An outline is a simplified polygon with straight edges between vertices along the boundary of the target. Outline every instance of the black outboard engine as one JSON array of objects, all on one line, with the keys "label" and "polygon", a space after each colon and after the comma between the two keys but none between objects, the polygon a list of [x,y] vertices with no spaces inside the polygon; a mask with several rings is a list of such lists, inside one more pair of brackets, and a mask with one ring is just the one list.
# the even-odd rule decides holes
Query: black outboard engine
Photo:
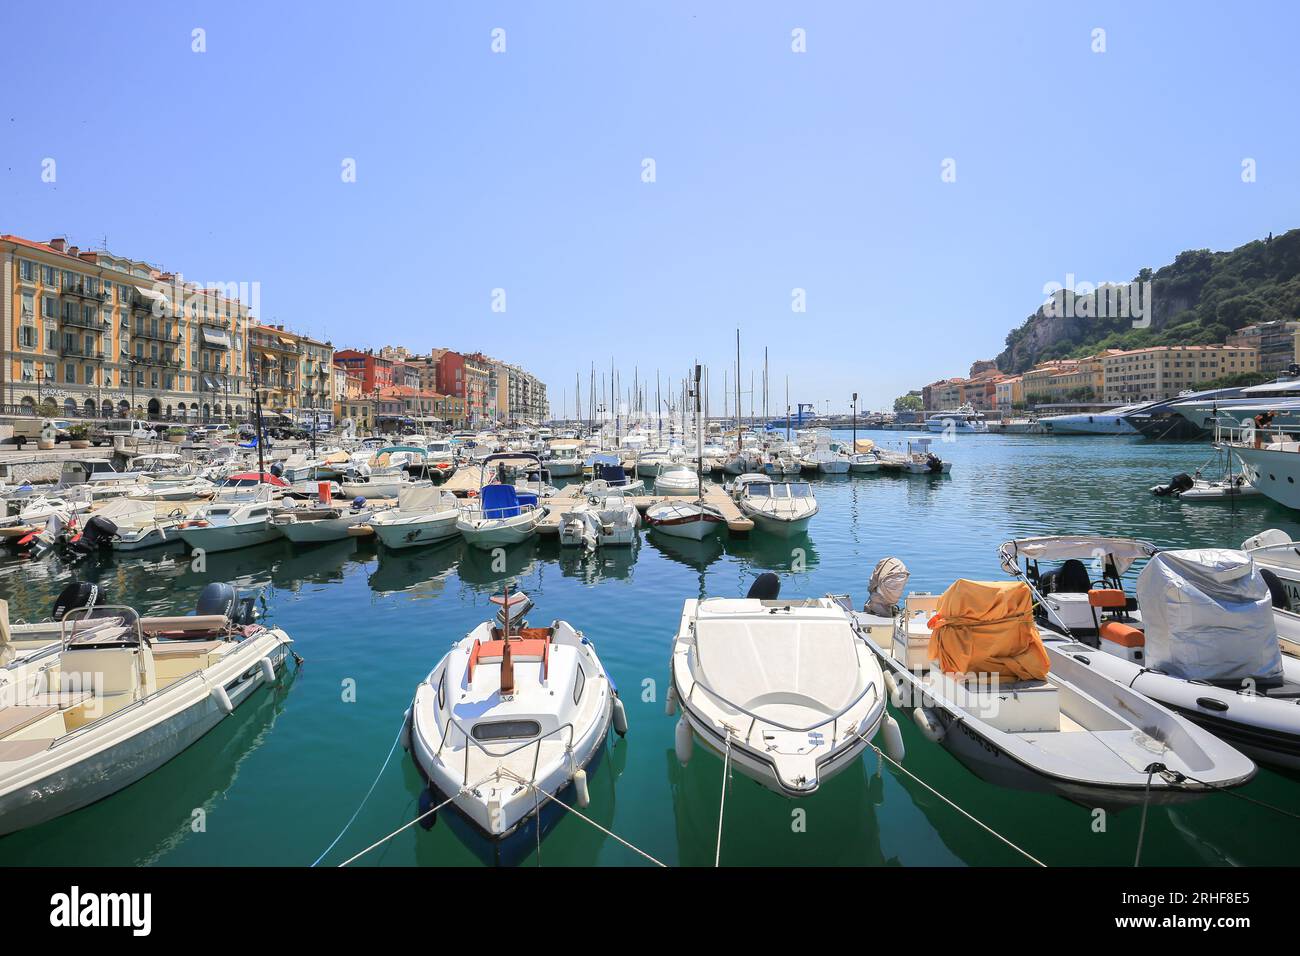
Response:
[{"label": "black outboard engine", "polygon": [[1278,575],[1270,569],[1259,567],[1261,576],[1269,588],[1273,608],[1278,610],[1291,611],[1292,607],[1290,598]]},{"label": "black outboard engine", "polygon": [[273,464],[269,467],[269,471],[272,476],[279,478],[283,476],[283,465],[277,462]]},{"label": "black outboard engine", "polygon": [[1172,477],[1169,483],[1165,485],[1159,485],[1152,488],[1152,492],[1158,496],[1177,496],[1190,489],[1194,486],[1194,479],[1186,473],[1179,473]]},{"label": "black outboard engine", "polygon": [[240,597],[234,587],[224,582],[212,582],[204,587],[196,601],[196,614],[201,616],[210,615],[224,616],[231,625],[247,625],[256,622],[255,596]]},{"label": "black outboard engine", "polygon": [[113,540],[117,533],[117,527],[115,523],[105,517],[97,515],[88,519],[82,532],[76,539],[71,546],[73,550],[82,554],[89,554],[110,548]]},{"label": "black outboard engine", "polygon": [[747,599],[769,600],[778,600],[780,591],[780,581],[776,574],[769,572],[764,572],[757,577],[746,595]]},{"label": "black outboard engine", "polygon": [[62,590],[56,599],[51,612],[52,621],[61,622],[69,611],[82,608],[93,608],[99,601],[102,595],[101,587],[93,583],[84,581],[72,581]]},{"label": "black outboard engine", "polygon": [[1039,590],[1044,595],[1051,593],[1087,593],[1091,587],[1090,577],[1084,564],[1079,559],[1067,559],[1060,567],[1042,574],[1039,579]]},{"label": "black outboard engine", "polygon": [[932,473],[942,473],[943,467],[943,463],[941,459],[932,453],[928,453],[926,459],[927,469]]}]

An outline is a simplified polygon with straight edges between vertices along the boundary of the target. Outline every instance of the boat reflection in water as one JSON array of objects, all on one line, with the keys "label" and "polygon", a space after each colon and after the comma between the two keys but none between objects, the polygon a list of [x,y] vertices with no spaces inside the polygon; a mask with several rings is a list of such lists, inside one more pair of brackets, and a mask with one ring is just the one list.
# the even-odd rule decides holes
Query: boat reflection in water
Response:
[{"label": "boat reflection in water", "polygon": [[491,550],[487,550],[466,546],[462,546],[458,566],[458,576],[462,582],[477,589],[497,587],[503,580],[520,576],[531,570],[536,562],[535,542],[525,542],[519,545]]},{"label": "boat reflection in water", "polygon": [[555,559],[563,577],[576,579],[588,585],[607,580],[624,580],[629,579],[641,545],[638,541],[630,547],[616,547],[600,548],[589,554],[580,549],[554,547],[554,554],[550,553],[550,547],[538,554],[544,560]]},{"label": "boat reflection in water", "polygon": [[416,550],[394,551],[390,549],[382,549],[377,562],[368,579],[371,590],[380,594],[404,592],[414,599],[434,598],[442,594],[448,580],[463,558],[464,553],[469,550],[459,538],[453,538]]},{"label": "boat reflection in water", "polygon": [[724,554],[724,547],[718,535],[711,535],[701,540],[671,537],[651,534],[646,536],[645,541],[664,557],[701,572]]},{"label": "boat reflection in water", "polygon": [[[886,857],[881,848],[880,812],[884,796],[884,780],[875,774],[875,755],[868,751],[868,755],[823,784],[809,801],[799,802],[783,798],[736,772],[728,784],[719,862],[724,866],[770,865],[774,859],[786,866],[880,866],[898,861]],[[678,866],[713,866],[718,849],[718,830],[723,760],[699,747],[689,771],[684,770],[671,746],[665,753],[677,838]]]}]

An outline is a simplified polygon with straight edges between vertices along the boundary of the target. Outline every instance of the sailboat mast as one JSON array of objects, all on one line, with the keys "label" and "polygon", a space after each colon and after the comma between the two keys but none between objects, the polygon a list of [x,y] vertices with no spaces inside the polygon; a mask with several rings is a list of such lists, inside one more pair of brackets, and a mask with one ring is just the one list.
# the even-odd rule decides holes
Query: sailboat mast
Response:
[{"label": "sailboat mast", "polygon": [[697,441],[697,479],[698,499],[699,503],[703,503],[702,430],[700,394],[701,366],[697,363],[694,367],[694,388]]},{"label": "sailboat mast", "polygon": [[736,436],[737,452],[739,455],[741,448],[740,424],[742,414],[740,392],[740,376],[741,370],[740,347],[740,331],[738,327],[736,334],[736,378],[735,387],[736,409]]}]

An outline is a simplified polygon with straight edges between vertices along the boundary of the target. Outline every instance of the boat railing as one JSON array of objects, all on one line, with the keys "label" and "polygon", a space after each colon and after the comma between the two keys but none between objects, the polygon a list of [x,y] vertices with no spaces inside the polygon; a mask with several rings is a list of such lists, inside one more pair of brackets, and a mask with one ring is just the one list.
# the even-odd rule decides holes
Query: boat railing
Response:
[{"label": "boat railing", "polygon": [[542,743],[549,738],[558,734],[567,732],[566,751],[573,748],[575,732],[572,722],[566,722],[539,736],[525,741],[504,751],[495,752],[476,739],[450,713],[444,725],[437,755],[441,755],[443,748],[447,745],[450,731],[453,727],[460,733],[465,746],[465,755],[462,785],[469,786],[469,760],[472,746],[489,758],[502,759],[531,747],[536,747],[530,783],[536,781]]},{"label": "boat railing", "polygon": [[1242,424],[1226,424],[1220,420],[1215,421],[1214,441],[1216,445],[1247,447],[1256,447],[1256,436],[1262,437],[1259,447],[1264,447],[1272,442],[1287,443],[1289,437],[1282,429],[1259,429],[1254,423]]}]

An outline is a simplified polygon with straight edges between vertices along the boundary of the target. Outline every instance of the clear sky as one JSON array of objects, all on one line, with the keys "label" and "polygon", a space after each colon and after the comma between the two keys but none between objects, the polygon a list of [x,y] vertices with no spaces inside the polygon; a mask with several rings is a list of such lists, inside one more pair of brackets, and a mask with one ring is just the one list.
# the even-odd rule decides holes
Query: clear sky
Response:
[{"label": "clear sky", "polygon": [[[0,10],[5,49],[0,137],[0,232],[107,247],[204,281],[260,282],[262,318],[347,346],[453,347],[520,363],[548,381],[553,408],[573,403],[574,375],[617,362],[626,386],[634,373],[680,377],[696,356],[711,366],[712,406],[720,411],[723,369],[734,361],[734,329],[742,328],[746,383],[769,347],[774,415],[785,397],[844,409],[853,390],[868,408],[999,352],[1007,332],[1042,302],[1045,282],[1125,280],[1187,248],[1223,249],[1300,225],[1299,4],[1122,3],[606,2],[216,3],[7,3]],[[792,289],[806,289],[806,312],[792,312]],[[1242,183],[1244,158],[1255,159],[1257,182]],[[941,181],[944,160],[955,159],[956,182]],[[505,289],[505,313],[493,312],[493,289]],[[806,53],[793,52],[793,30],[805,30]],[[1105,29],[1105,53],[1093,53],[1095,28]],[[55,182],[42,181],[43,161],[53,158]],[[505,52],[493,52],[493,30],[504,30]],[[355,160],[355,182],[344,182],[344,161]],[[193,52],[198,28],[207,52]]]}]

